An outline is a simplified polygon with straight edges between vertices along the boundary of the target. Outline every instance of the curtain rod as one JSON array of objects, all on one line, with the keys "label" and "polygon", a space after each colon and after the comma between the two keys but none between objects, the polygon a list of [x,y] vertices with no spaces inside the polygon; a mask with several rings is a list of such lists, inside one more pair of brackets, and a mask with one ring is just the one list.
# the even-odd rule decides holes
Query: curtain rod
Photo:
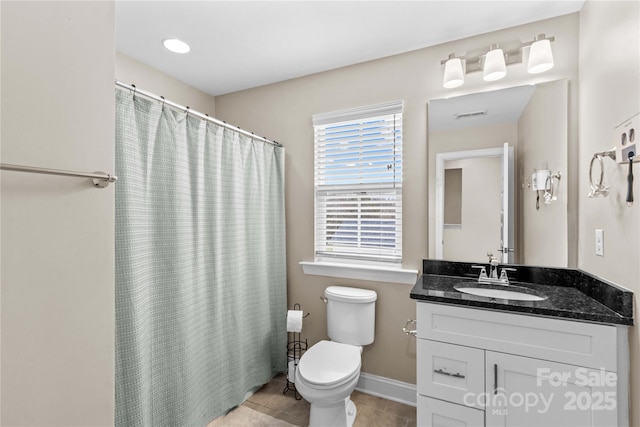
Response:
[{"label": "curtain rod", "polygon": [[116,86],[132,91],[134,94],[138,94],[157,101],[196,116],[204,120],[210,121],[216,124],[233,130],[252,138],[278,147],[282,147],[282,144],[254,134],[254,133],[244,130],[236,126],[231,125],[223,121],[214,118],[202,113],[192,110],[188,106],[184,106],[165,99],[164,97],[156,95],[152,93],[138,89],[134,84],[130,85],[117,80],[115,80]]},{"label": "curtain rod", "polygon": [[9,171],[34,173],[65,176],[89,178],[92,178],[94,186],[98,188],[106,188],[110,182],[113,183],[117,181],[117,177],[113,175],[98,171],[94,173],[89,173],[61,170],[29,166],[25,166],[2,163],[0,165],[0,170],[5,170]]}]

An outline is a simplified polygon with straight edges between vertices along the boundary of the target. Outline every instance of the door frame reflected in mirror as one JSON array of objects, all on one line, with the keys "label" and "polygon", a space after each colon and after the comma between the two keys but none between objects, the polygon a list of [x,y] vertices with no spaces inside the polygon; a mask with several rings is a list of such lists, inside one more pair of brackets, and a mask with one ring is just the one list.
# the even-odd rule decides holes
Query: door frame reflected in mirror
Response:
[{"label": "door frame reflected in mirror", "polygon": [[500,246],[491,252],[496,254],[496,258],[503,263],[514,263],[515,258],[514,245],[514,208],[515,204],[514,181],[514,148],[505,142],[503,147],[436,153],[435,208],[435,225],[436,259],[444,259],[445,200],[445,170],[447,161],[477,159],[493,157],[499,157],[501,165],[501,178],[502,186],[501,191],[500,224],[501,231]]}]

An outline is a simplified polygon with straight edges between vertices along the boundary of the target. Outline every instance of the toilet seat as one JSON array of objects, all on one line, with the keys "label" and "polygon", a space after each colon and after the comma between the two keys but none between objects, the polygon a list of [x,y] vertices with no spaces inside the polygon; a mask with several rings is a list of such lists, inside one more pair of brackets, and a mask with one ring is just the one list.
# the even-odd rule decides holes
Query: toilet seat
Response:
[{"label": "toilet seat", "polygon": [[327,388],[334,387],[351,380],[355,376],[359,375],[361,365],[360,348],[355,346],[329,341],[323,340],[314,345],[304,353],[299,362],[297,373],[299,379],[301,376],[304,381],[315,388]]}]

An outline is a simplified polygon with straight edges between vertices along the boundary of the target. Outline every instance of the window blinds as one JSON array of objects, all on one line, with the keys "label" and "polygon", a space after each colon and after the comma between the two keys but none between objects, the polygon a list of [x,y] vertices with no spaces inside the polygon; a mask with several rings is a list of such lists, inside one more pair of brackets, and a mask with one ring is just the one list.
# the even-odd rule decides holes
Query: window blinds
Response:
[{"label": "window blinds", "polygon": [[314,116],[315,158],[315,244],[316,258],[335,258],[400,263],[402,259],[402,101]]}]

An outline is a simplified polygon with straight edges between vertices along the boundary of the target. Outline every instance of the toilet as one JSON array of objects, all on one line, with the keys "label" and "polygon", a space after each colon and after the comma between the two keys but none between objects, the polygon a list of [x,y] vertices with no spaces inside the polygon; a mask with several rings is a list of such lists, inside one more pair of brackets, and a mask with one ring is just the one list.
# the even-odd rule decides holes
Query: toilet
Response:
[{"label": "toilet", "polygon": [[338,286],[326,287],[324,294],[327,308],[327,325],[329,341],[323,340],[314,345],[303,354],[297,366],[296,379],[296,388],[302,397],[310,403],[310,427],[329,426],[352,427],[356,414],[356,408],[350,397],[357,384],[360,374],[362,346],[370,344],[374,341],[376,292],[371,290]]}]

